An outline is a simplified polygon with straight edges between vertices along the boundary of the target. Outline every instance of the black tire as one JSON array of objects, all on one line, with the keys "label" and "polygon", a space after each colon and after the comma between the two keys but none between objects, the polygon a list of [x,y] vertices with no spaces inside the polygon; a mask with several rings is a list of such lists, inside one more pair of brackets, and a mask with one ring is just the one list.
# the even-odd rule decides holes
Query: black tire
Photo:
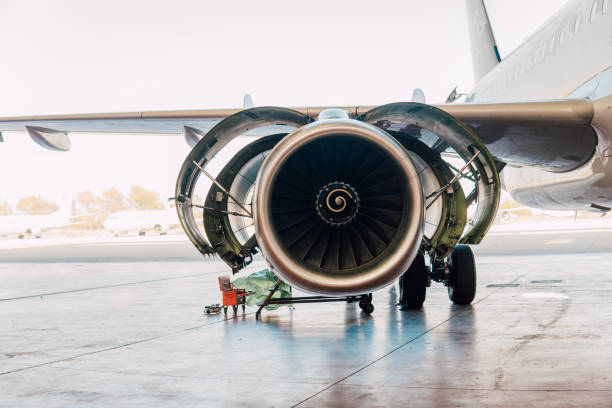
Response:
[{"label": "black tire", "polygon": [[427,270],[425,263],[424,254],[418,253],[408,270],[401,276],[399,281],[400,287],[400,303],[401,309],[421,309],[426,297],[426,290],[428,281]]},{"label": "black tire", "polygon": [[471,303],[475,297],[477,281],[476,274],[476,268],[474,256],[470,246],[461,244],[455,247],[451,253],[451,261],[449,283],[447,287],[449,298],[453,303],[461,305],[466,305]]},{"label": "black tire", "polygon": [[362,307],[362,311],[367,314],[372,314],[375,308],[373,304],[371,303],[367,303]]},{"label": "black tire", "polygon": [[367,314],[371,314],[374,310],[374,306],[372,303],[372,294],[368,294],[367,297],[362,298],[358,303],[360,308],[363,312]]}]

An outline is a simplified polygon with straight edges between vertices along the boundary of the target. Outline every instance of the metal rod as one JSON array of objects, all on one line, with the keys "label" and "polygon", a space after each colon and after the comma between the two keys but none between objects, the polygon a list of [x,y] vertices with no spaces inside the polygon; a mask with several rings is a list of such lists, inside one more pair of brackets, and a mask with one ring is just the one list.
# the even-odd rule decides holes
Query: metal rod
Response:
[{"label": "metal rod", "polygon": [[[457,173],[458,173],[460,172],[461,171],[449,163],[448,162],[444,163]],[[471,181],[476,182],[476,180],[472,177],[465,174],[464,173],[463,177],[468,179]]]},{"label": "metal rod", "polygon": [[191,204],[192,207],[194,207],[212,211],[215,212],[225,213],[226,214],[231,215],[244,217],[251,218],[249,215],[247,215],[235,212],[218,209],[213,208],[202,205],[196,204]]},{"label": "metal rod", "polygon": [[286,298],[276,298],[270,300],[268,304],[290,304],[309,303],[313,303],[336,302],[347,302],[347,299],[330,299],[332,298],[324,299],[308,299]]},{"label": "metal rod", "polygon": [[262,310],[270,303],[272,297],[278,290],[282,284],[282,280],[279,279],[272,289],[270,291],[266,298],[259,307],[256,313],[256,319],[259,319],[261,315]]},{"label": "metal rod", "polygon": [[248,214],[248,216],[252,218],[252,216],[251,212],[247,209],[226,190],[218,181],[203,168],[195,161],[191,162],[203,173],[224,193],[235,202],[236,206],[237,205],[244,211]]},{"label": "metal rod", "polygon": [[462,177],[466,177],[463,173],[481,152],[477,151],[465,164],[459,171],[447,184],[426,197],[426,199],[433,198],[433,199],[426,207],[427,210],[447,188],[453,184]]}]

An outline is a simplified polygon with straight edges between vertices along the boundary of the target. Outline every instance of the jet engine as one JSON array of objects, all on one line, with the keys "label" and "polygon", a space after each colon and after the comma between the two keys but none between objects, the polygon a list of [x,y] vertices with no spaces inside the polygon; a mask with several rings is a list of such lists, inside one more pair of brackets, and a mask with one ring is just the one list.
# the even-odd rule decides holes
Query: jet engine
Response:
[{"label": "jet engine", "polygon": [[330,119],[312,123],[289,134],[270,152],[258,173],[253,200],[253,217],[258,245],[268,261],[284,280],[295,286],[312,292],[330,295],[364,293],[387,285],[406,271],[420,247],[423,231],[423,196],[417,170],[408,153],[392,136],[373,126],[358,121]]},{"label": "jet engine", "polygon": [[[190,239],[204,255],[217,254],[236,272],[245,267],[259,249],[278,277],[290,284],[305,291],[330,296],[343,296],[367,293],[390,284],[409,270],[417,258],[430,257],[426,282],[438,280],[447,284],[451,282],[452,249],[459,243],[479,243],[494,218],[499,196],[499,178],[495,164],[488,151],[465,126],[441,110],[418,102],[383,105],[364,113],[333,109],[319,111],[317,117],[294,110],[271,107],[246,109],[226,118],[210,130],[193,148],[180,171],[176,189],[177,210],[182,224]],[[211,174],[210,163],[223,148],[241,137],[250,137],[254,140],[236,153],[216,175]],[[211,185],[203,199],[196,199],[199,179]],[[477,210],[466,232],[467,206],[476,203]],[[460,182],[462,178],[472,180],[474,189],[466,195]],[[453,166],[442,157],[449,154],[463,161],[463,166]]]}]

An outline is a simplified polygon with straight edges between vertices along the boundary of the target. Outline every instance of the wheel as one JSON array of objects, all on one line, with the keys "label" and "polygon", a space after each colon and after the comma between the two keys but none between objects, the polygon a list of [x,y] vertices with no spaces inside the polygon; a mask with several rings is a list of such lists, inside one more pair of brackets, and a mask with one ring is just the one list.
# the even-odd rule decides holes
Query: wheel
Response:
[{"label": "wheel", "polygon": [[363,312],[367,314],[369,314],[373,313],[374,309],[374,305],[371,303],[363,300],[359,302],[359,305]]},{"label": "wheel", "polygon": [[421,309],[426,297],[426,290],[428,281],[427,270],[425,263],[424,254],[418,253],[408,270],[401,276],[399,281],[400,285],[400,305],[402,310],[407,309]]},{"label": "wheel", "polygon": [[366,307],[367,309],[367,305],[372,303],[373,296],[370,292],[369,294],[360,296],[360,299],[358,303],[359,307],[363,310],[365,310]]},{"label": "wheel", "polygon": [[476,269],[474,256],[471,248],[467,245],[460,244],[455,247],[451,254],[450,277],[449,276],[448,291],[449,298],[454,304],[466,305],[472,302],[476,293]]}]

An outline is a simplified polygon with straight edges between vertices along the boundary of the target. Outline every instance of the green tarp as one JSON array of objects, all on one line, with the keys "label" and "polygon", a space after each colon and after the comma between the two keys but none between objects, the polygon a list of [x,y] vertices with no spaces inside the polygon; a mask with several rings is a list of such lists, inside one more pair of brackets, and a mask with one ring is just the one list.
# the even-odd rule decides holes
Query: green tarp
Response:
[{"label": "green tarp", "polygon": [[[238,278],[232,282],[232,286],[235,288],[243,289],[254,292],[254,293],[246,297],[246,304],[249,306],[255,306],[265,300],[269,293],[269,289],[273,287],[278,282],[279,278],[273,273],[268,268],[254,273],[246,277]],[[273,298],[284,298],[291,297],[291,287],[284,282],[273,296]],[[284,305],[267,305],[265,310],[274,310]]]}]

